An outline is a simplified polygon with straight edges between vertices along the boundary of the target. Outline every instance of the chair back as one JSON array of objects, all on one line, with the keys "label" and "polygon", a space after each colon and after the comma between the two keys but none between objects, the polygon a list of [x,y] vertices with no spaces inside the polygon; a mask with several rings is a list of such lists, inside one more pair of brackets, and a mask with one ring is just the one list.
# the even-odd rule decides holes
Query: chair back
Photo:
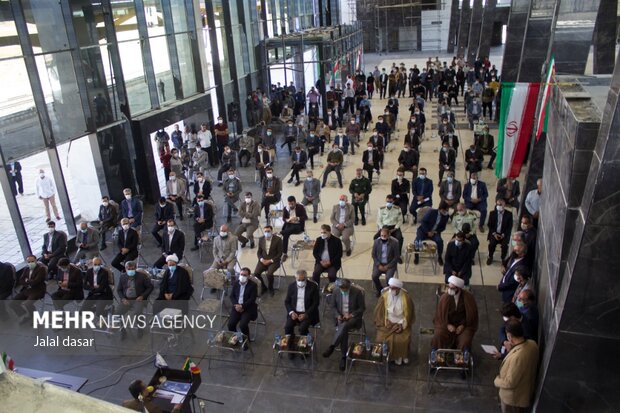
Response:
[{"label": "chair back", "polygon": [[142,268],[137,268],[136,271],[136,273],[139,273],[145,276],[146,278],[151,279],[152,279],[152,277],[150,273],[144,269]]},{"label": "chair back", "polygon": [[249,280],[255,284],[257,288],[257,295],[260,297],[262,293],[262,284],[258,278],[253,275],[250,275]]},{"label": "chair back", "polygon": [[214,269],[208,269],[203,272],[203,281],[204,287],[212,288],[220,290],[224,290],[225,280],[225,276],[220,272]]},{"label": "chair back", "polygon": [[114,272],[109,268],[102,268],[105,269],[107,271],[108,275],[108,279],[109,285],[112,289],[113,286],[114,288],[115,282]]},{"label": "chair back", "polygon": [[181,263],[177,263],[178,266],[186,270],[188,273],[190,280],[190,282],[193,286],[193,268],[188,264]]}]

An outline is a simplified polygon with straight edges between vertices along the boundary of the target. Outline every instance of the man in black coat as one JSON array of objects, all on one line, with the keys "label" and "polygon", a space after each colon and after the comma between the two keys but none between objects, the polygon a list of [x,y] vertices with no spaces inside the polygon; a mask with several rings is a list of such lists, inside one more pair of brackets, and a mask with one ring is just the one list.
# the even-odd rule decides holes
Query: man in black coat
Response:
[{"label": "man in black coat", "polygon": [[115,268],[121,273],[125,271],[125,269],[121,263],[132,260],[138,257],[139,234],[136,230],[130,227],[129,219],[124,217],[121,221],[121,226],[122,230],[118,232],[118,246],[120,250],[111,263],[111,266]]},{"label": "man in black coat", "polygon": [[159,295],[153,305],[153,314],[156,315],[166,308],[175,308],[181,310],[184,315],[188,313],[189,307],[188,302],[194,291],[188,271],[184,268],[177,265],[179,258],[173,254],[165,258],[168,266],[163,276],[160,286]]},{"label": "man in black coat", "polygon": [[307,335],[310,327],[319,323],[319,307],[320,297],[318,285],[312,281],[307,280],[307,274],[305,270],[298,270],[295,277],[296,281],[290,284],[288,288],[285,300],[285,307],[288,314],[284,329],[285,334],[293,336],[295,326],[298,326],[299,335]]},{"label": "man in black coat", "polygon": [[200,239],[202,232],[213,227],[214,212],[209,202],[205,201],[204,195],[198,195],[196,198],[196,204],[194,207],[194,222],[193,227],[195,236],[194,239],[194,247],[190,248],[193,252],[199,249],[198,242]]},{"label": "man in black coat", "polygon": [[469,281],[471,277],[472,271],[471,246],[469,242],[465,240],[465,234],[462,232],[458,232],[453,240],[448,243],[445,256],[444,265],[445,283],[448,284],[448,278],[453,275],[465,280],[465,285],[469,285]]},{"label": "man in black coat", "polygon": [[55,309],[58,310],[62,310],[67,303],[74,300],[80,300],[84,299],[82,274],[80,270],[75,266],[71,264],[68,258],[65,257],[58,260],[58,270],[56,278],[58,282],[58,290],[51,295]]},{"label": "man in black coat", "polygon": [[176,223],[174,219],[169,219],[167,222],[167,229],[163,236],[163,241],[161,250],[162,252],[158,260],[152,266],[156,268],[163,268],[167,256],[174,254],[181,260],[183,257],[185,245],[185,235],[181,230],[177,228]]},{"label": "man in black coat", "polygon": [[22,169],[21,165],[18,161],[14,161],[13,157],[9,157],[7,161],[6,168],[7,173],[11,182],[11,189],[14,196],[19,192],[20,195],[23,195],[24,191],[23,186]]},{"label": "man in black coat", "polygon": [[493,261],[493,255],[498,244],[501,248],[501,258],[503,262],[508,252],[508,247],[511,237],[510,236],[513,224],[513,217],[512,212],[505,210],[505,199],[499,198],[496,202],[496,208],[489,213],[488,226],[488,239],[489,243],[488,248],[488,252],[487,265],[491,265]]},{"label": "man in black coat", "polygon": [[48,233],[43,236],[42,256],[40,261],[48,267],[48,276],[51,278],[56,275],[58,260],[66,256],[67,244],[67,236],[64,232],[55,230],[56,226],[55,221],[48,221]]},{"label": "man in black coat", "polygon": [[162,244],[162,238],[159,233],[162,229],[166,230],[166,222],[171,219],[174,219],[174,204],[171,202],[167,202],[166,198],[160,196],[159,203],[155,207],[155,222],[153,227],[151,233],[155,239],[159,248]]},{"label": "man in black coat", "polygon": [[113,294],[110,284],[110,278],[111,276],[110,271],[103,267],[101,258],[95,256],[92,261],[93,266],[87,270],[84,280],[84,289],[88,291],[88,294],[83,303],[80,311],[93,311],[94,307],[96,320],[102,315],[106,305],[110,304],[113,298]]},{"label": "man in black coat", "polygon": [[236,331],[238,325],[241,332],[249,338],[250,332],[249,323],[258,317],[258,308],[256,303],[258,287],[255,281],[250,280],[250,276],[251,272],[249,268],[245,267],[241,269],[238,280],[233,283],[232,289],[230,295],[232,306],[228,323],[228,327],[229,331]]},{"label": "man in black coat", "polygon": [[313,250],[313,255],[315,259],[315,264],[312,278],[314,282],[320,286],[320,277],[323,272],[328,272],[329,282],[335,282],[337,278],[337,274],[341,267],[341,262],[343,251],[342,241],[338,237],[332,236],[330,225],[323,224],[321,227],[321,236],[316,239]]},{"label": "man in black coat", "polygon": [[497,287],[498,291],[501,292],[503,303],[512,301],[513,296],[519,284],[514,278],[515,270],[526,263],[527,245],[523,243],[517,243],[513,248],[513,252],[510,257],[506,262],[501,279]]}]

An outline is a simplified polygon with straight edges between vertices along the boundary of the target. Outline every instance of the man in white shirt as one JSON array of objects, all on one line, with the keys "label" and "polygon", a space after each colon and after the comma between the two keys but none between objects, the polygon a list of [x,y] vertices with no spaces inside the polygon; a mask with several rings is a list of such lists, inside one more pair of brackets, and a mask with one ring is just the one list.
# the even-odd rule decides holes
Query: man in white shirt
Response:
[{"label": "man in white shirt", "polygon": [[43,201],[45,208],[46,218],[46,222],[51,221],[50,210],[50,204],[51,204],[54,214],[57,220],[60,220],[61,218],[56,205],[55,198],[56,191],[55,186],[53,180],[45,175],[45,171],[41,168],[39,171],[39,177],[36,181],[36,196]]},{"label": "man in white shirt", "polygon": [[542,192],[542,180],[540,177],[537,181],[537,188],[530,191],[526,197],[525,204],[526,208],[528,212],[532,217],[534,222],[534,226],[537,227],[538,217],[539,219],[540,201],[540,196]]},{"label": "man in white shirt", "polygon": [[202,150],[208,153],[209,163],[212,167],[215,165],[214,158],[211,146],[212,144],[212,135],[206,123],[201,123],[201,129],[197,133],[197,139],[199,143]]}]

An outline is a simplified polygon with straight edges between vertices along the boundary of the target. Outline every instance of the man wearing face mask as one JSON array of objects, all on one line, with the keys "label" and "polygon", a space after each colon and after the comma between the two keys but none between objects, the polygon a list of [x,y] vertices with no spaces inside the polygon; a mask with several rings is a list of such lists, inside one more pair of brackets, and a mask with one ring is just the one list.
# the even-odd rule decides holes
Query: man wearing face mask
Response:
[{"label": "man wearing face mask", "polygon": [[307,138],[306,142],[306,146],[308,150],[308,155],[311,165],[311,169],[314,169],[314,156],[320,152],[321,142],[319,138],[313,130],[311,130]]},{"label": "man wearing face mask", "polygon": [[363,175],[361,168],[356,168],[356,176],[352,179],[349,187],[349,191],[352,196],[352,204],[354,208],[355,218],[354,225],[358,225],[360,216],[361,216],[361,224],[366,226],[366,219],[365,214],[366,208],[366,204],[369,200],[369,195],[372,191],[371,181]]},{"label": "man wearing face mask", "polygon": [[[339,129],[337,134],[335,138],[334,139],[334,146],[338,147],[342,152],[343,154],[347,154],[349,149],[350,143],[348,136],[344,135],[343,129]],[[354,155],[354,149],[352,152],[353,152]]]},{"label": "man wearing face mask", "polygon": [[81,221],[76,235],[75,244],[78,249],[72,262],[77,263],[83,258],[90,259],[99,254],[98,243],[99,245],[99,236],[98,232],[88,226],[88,222]]},{"label": "man wearing face mask", "polygon": [[156,315],[166,308],[173,308],[181,310],[184,315],[188,313],[188,302],[194,291],[189,274],[185,268],[178,265],[179,258],[175,254],[166,257],[167,267],[160,284],[160,288],[159,295],[153,303],[153,314]]},{"label": "man wearing face mask", "polygon": [[323,357],[329,357],[339,345],[341,351],[341,355],[339,367],[340,371],[345,371],[346,365],[346,355],[348,348],[349,331],[361,328],[363,323],[363,315],[365,311],[365,303],[364,292],[359,287],[352,285],[350,280],[343,278],[336,282],[338,288],[334,291],[331,302],[332,311],[336,328],[333,340],[327,350],[323,353]]},{"label": "man wearing face mask", "polygon": [[211,132],[208,127],[207,123],[201,123],[201,129],[197,133],[197,139],[200,145],[201,150],[207,153],[209,161],[210,166],[213,167],[215,166],[215,158],[212,149],[212,140],[213,140]]},{"label": "man wearing face mask", "polygon": [[137,231],[130,227],[129,220],[130,219],[124,218],[121,221],[121,231],[119,231],[117,243],[120,251],[111,262],[111,266],[115,268],[121,273],[125,269],[121,263],[127,261],[136,259],[138,256],[138,251],[139,235]]},{"label": "man wearing face mask", "polygon": [[223,184],[223,188],[225,195],[224,200],[226,205],[227,211],[227,222],[231,223],[232,217],[232,211],[237,212],[238,208],[236,207],[235,203],[239,201],[239,195],[242,191],[242,187],[240,179],[236,177],[234,169],[229,169],[227,178]]},{"label": "man wearing face mask", "polygon": [[464,232],[458,232],[455,236],[455,238],[449,242],[446,248],[445,263],[443,269],[445,276],[445,282],[447,285],[449,276],[457,276],[465,281],[465,285],[469,285],[469,281],[471,277],[472,273],[471,244],[466,240]]},{"label": "man wearing face mask", "polygon": [[61,218],[57,208],[55,200],[56,190],[53,180],[51,178],[47,177],[44,170],[40,168],[39,172],[39,176],[36,180],[35,184],[36,194],[39,199],[43,201],[45,209],[46,218],[46,222],[51,221],[50,208],[50,204],[52,209],[57,220],[60,220]]},{"label": "man wearing face mask", "polygon": [[374,240],[371,255],[373,262],[372,278],[376,291],[376,296],[379,297],[383,288],[380,281],[381,274],[385,274],[387,283],[393,277],[397,269],[397,265],[401,254],[398,240],[390,235],[390,230],[387,226],[380,229],[380,237]]},{"label": "man wearing face mask", "polygon": [[81,271],[75,266],[71,265],[69,258],[61,258],[58,262],[58,270],[56,278],[58,285],[57,291],[51,294],[54,307],[57,310],[62,310],[66,304],[74,300],[81,300],[84,298],[83,291],[83,283]]},{"label": "man wearing face mask", "polygon": [[313,173],[312,170],[306,170],[306,178],[304,182],[302,191],[303,195],[302,204],[304,207],[310,204],[314,205],[313,206],[313,222],[317,224],[318,218],[318,209],[320,201],[321,184],[319,180],[313,177]]},{"label": "man wearing face mask", "polygon": [[196,174],[196,179],[193,186],[193,190],[195,197],[193,203],[194,207],[196,202],[196,197],[199,195],[203,195],[207,200],[210,196],[212,188],[210,180],[205,179],[204,175],[201,171]]},{"label": "man wearing face mask", "polygon": [[166,228],[166,222],[170,219],[174,219],[174,206],[172,202],[168,202],[165,197],[161,197],[158,203],[155,207],[155,222],[152,229],[151,233],[155,239],[159,248],[162,244],[162,238],[159,233],[161,230]]},{"label": "man wearing face mask", "polygon": [[380,174],[380,155],[378,150],[374,147],[373,143],[369,141],[367,144],[367,150],[363,152],[362,159],[363,165],[363,169],[368,173],[368,179],[372,182],[373,173],[375,170],[377,174]]},{"label": "man wearing face mask", "polygon": [[308,159],[306,152],[302,150],[299,146],[296,146],[294,152],[291,157],[292,162],[290,179],[287,182],[291,184],[295,178],[295,186],[299,186],[300,182],[299,172],[307,167],[306,166]]},{"label": "man wearing face mask", "polygon": [[412,179],[417,176],[418,171],[419,159],[419,153],[416,149],[412,149],[412,145],[409,143],[405,143],[404,147],[399,155],[398,160],[399,168],[403,170],[403,172],[411,172],[413,177]]},{"label": "man wearing face mask", "polygon": [[459,232],[464,230],[464,226],[465,224],[469,225],[471,232],[475,234],[478,226],[477,223],[478,218],[475,214],[467,210],[463,203],[460,202],[455,206],[456,212],[453,217],[453,221],[452,222],[455,233]]},{"label": "man wearing face mask", "polygon": [[[239,165],[242,167],[247,167],[252,156],[253,151],[255,146],[255,142],[253,137],[248,135],[245,132],[239,140],[239,151],[238,155]],[[245,157],[245,165],[243,160]]]},{"label": "man wearing face mask", "polygon": [[448,278],[448,285],[447,292],[440,297],[436,312],[433,320],[435,329],[431,344],[432,350],[443,349],[458,349],[463,351],[467,350],[471,352],[473,338],[478,328],[478,311],[474,296],[468,291],[464,289],[464,280],[454,275]]},{"label": "man wearing face mask", "polygon": [[230,295],[230,299],[232,306],[228,322],[228,330],[236,333],[238,325],[241,332],[249,339],[250,335],[249,323],[257,319],[258,315],[258,308],[256,303],[257,295],[257,284],[249,279],[251,272],[249,268],[245,267],[241,269],[238,279],[234,281],[232,287]]},{"label": "man wearing face mask", "polygon": [[331,232],[334,237],[341,239],[345,247],[346,255],[350,256],[352,252],[351,247],[351,238],[354,233],[354,207],[348,203],[348,199],[345,194],[340,195],[338,204],[333,206],[330,218],[331,225]]},{"label": "man wearing face mask", "polygon": [[[255,247],[253,235],[259,225],[258,217],[260,216],[261,208],[260,204],[252,198],[252,192],[246,192],[244,200],[239,209],[239,217],[241,218],[241,222],[235,231],[235,235],[241,244],[241,248],[244,248],[247,244],[249,240],[251,249]],[[242,236],[244,232],[247,233],[247,237]]]},{"label": "man wearing face mask", "polygon": [[535,262],[536,244],[537,233],[536,229],[533,225],[533,221],[531,217],[525,215],[521,217],[520,229],[524,235],[524,242],[528,248],[528,254],[527,261],[533,263]]},{"label": "man wearing face mask", "polygon": [[194,247],[191,248],[192,251],[197,251],[199,248],[199,241],[203,232],[213,227],[214,212],[210,203],[206,201],[203,195],[198,195],[196,199],[196,204],[194,207],[194,221],[193,228],[195,236],[194,239]]},{"label": "man wearing face mask", "polygon": [[337,177],[338,183],[340,188],[343,188],[341,171],[343,160],[344,160],[342,151],[338,147],[335,143],[332,148],[327,157],[327,164],[328,164],[323,173],[322,187],[325,187],[329,174],[333,171],[335,171]]},{"label": "man wearing face mask", "polygon": [[419,175],[412,181],[412,200],[409,211],[413,215],[414,219],[413,224],[417,224],[417,209],[425,207],[432,207],[432,203],[433,183],[431,179],[427,177],[427,169],[422,167],[423,168],[419,168]]},{"label": "man wearing face mask", "polygon": [[355,146],[359,146],[359,142],[361,127],[359,123],[355,122],[355,119],[351,119],[348,125],[346,126],[345,133],[349,140],[352,144],[352,149],[351,147],[352,154],[355,154]]},{"label": "man wearing face mask", "polygon": [[179,218],[181,221],[184,219],[183,214],[183,206],[185,199],[187,195],[187,185],[185,179],[181,178],[179,179],[175,172],[171,172],[168,182],[166,184],[168,199],[175,204],[176,204],[178,212]]},{"label": "man wearing face mask", "polygon": [[210,268],[211,269],[221,269],[229,271],[232,274],[234,274],[234,268],[236,263],[237,247],[238,238],[234,234],[230,233],[228,225],[225,224],[220,227],[219,234],[213,241],[213,254],[214,260]]},{"label": "man wearing face mask", "polygon": [[40,261],[44,264],[48,266],[49,277],[54,278],[56,274],[57,264],[60,259],[66,256],[67,248],[67,236],[65,232],[56,230],[56,225],[54,221],[50,221],[47,223],[48,231],[43,237],[42,254]]},{"label": "man wearing face mask", "polygon": [[[120,274],[117,290],[120,302],[115,309],[115,314],[122,315],[130,311],[135,315],[141,315],[146,304],[148,304],[148,298],[154,288],[149,276],[143,272],[136,271],[137,266],[135,261],[127,261],[125,264],[125,271]],[[126,336],[126,330],[121,328],[121,337],[123,340]],[[142,337],[143,330],[139,328],[137,336]]]},{"label": "man wearing face mask", "polygon": [[132,196],[132,190],[128,188],[123,189],[124,199],[121,203],[121,218],[126,218],[133,229],[142,224],[142,220],[143,212],[142,202],[138,199]]},{"label": "man wearing face mask", "polygon": [[439,154],[439,177],[438,186],[441,186],[442,181],[444,173],[449,172],[455,172],[456,154],[455,150],[449,147],[448,143],[443,143],[441,150]]},{"label": "man wearing face mask", "polygon": [[26,323],[30,321],[32,314],[36,309],[34,305],[35,302],[45,297],[46,289],[47,269],[44,264],[38,263],[35,255],[29,255],[26,259],[26,266],[22,271],[18,281],[17,286],[21,286],[20,290],[13,298],[9,304],[12,309],[18,317],[26,316],[21,322]]},{"label": "man wearing face mask", "polygon": [[513,251],[509,258],[505,263],[505,267],[502,271],[503,273],[499,283],[498,284],[497,289],[501,294],[502,298],[502,302],[510,302],[515,292],[519,285],[518,281],[514,277],[515,271],[519,266],[527,264],[526,260],[527,250],[526,244],[518,242],[513,248]]},{"label": "man wearing face mask", "polygon": [[388,288],[381,294],[374,311],[374,321],[377,331],[375,342],[383,342],[387,343],[389,349],[390,359],[394,360],[396,365],[409,364],[409,350],[411,338],[411,330],[415,320],[415,309],[414,304],[407,291],[403,289],[403,282],[396,278],[391,278],[388,283]]},{"label": "man wearing face mask", "polygon": [[297,142],[298,135],[299,131],[298,131],[297,127],[295,127],[292,119],[288,119],[286,127],[284,131],[284,140],[280,147],[281,149],[286,145],[289,151],[289,155],[292,155],[292,145]]},{"label": "man wearing face mask", "polygon": [[501,251],[501,261],[505,260],[507,254],[510,241],[510,235],[512,230],[513,220],[512,212],[505,210],[505,201],[501,198],[496,201],[495,210],[491,211],[489,215],[488,226],[489,230],[488,239],[489,243],[488,248],[488,252],[487,265],[491,265],[493,261],[493,255],[497,246],[500,245]]},{"label": "man wearing face mask", "polygon": [[229,132],[228,127],[221,116],[217,120],[217,124],[214,126],[215,136],[217,147],[218,156],[221,157],[224,153],[225,146],[227,146],[229,142],[228,143],[229,137]]},{"label": "man wearing face mask", "polygon": [[486,185],[484,182],[478,180],[477,173],[473,172],[470,176],[469,182],[466,183],[464,187],[463,194],[464,202],[467,209],[472,210],[476,210],[480,212],[480,217],[478,227],[479,231],[484,233],[484,228],[487,212],[487,203],[488,193]]},{"label": "man wearing face mask", "polygon": [[456,180],[454,177],[454,171],[448,171],[446,180],[441,182],[439,186],[439,194],[441,201],[445,202],[449,207],[456,209],[456,205],[460,202],[460,200],[462,193],[462,189],[460,181]]},{"label": "man wearing face mask", "polygon": [[539,313],[536,302],[536,297],[534,291],[529,288],[519,291],[517,298],[514,302],[522,316],[522,322],[528,327],[529,337],[538,343]]},{"label": "man wearing face mask", "polygon": [[[273,235],[273,228],[268,225],[263,228],[264,234],[258,241],[258,248],[257,252],[258,262],[254,271],[254,276],[261,281],[263,294],[264,293],[269,290],[270,296],[274,296],[274,289],[273,285],[275,273],[280,266],[282,254],[283,254],[283,243],[281,237]],[[266,271],[268,282],[268,287],[266,284],[261,274]]]},{"label": "man wearing face mask", "polygon": [[[291,335],[291,339],[294,343],[294,332],[295,326],[298,326],[298,331],[300,335],[307,335],[309,331],[309,327],[319,323],[319,304],[320,300],[319,287],[315,282],[307,280],[307,272],[301,269],[296,271],[295,281],[289,285],[284,303],[287,313],[287,319],[284,328],[285,335]],[[295,354],[290,354],[289,357],[293,358]]]},{"label": "man wearing face mask", "polygon": [[259,178],[261,182],[265,179],[265,168],[271,165],[271,155],[269,151],[261,144],[259,144],[256,151],[255,156],[255,167],[259,174]]},{"label": "man wearing face mask", "polygon": [[100,237],[101,243],[100,248],[101,252],[107,248],[106,241],[106,235],[107,231],[116,227],[118,220],[118,204],[113,204],[110,200],[108,196],[102,196],[102,203],[99,208],[98,219],[100,226]]},{"label": "man wearing face mask", "polygon": [[112,276],[107,269],[103,267],[101,258],[97,257],[92,259],[92,267],[87,270],[85,275],[83,288],[89,292],[83,303],[80,311],[95,311],[95,321],[97,322],[104,313],[106,305],[112,304],[113,296],[109,281]]},{"label": "man wearing face mask", "polygon": [[290,195],[287,199],[287,206],[283,212],[283,218],[284,224],[282,228],[281,234],[283,238],[283,253],[282,262],[287,259],[288,244],[290,236],[296,234],[302,234],[305,230],[305,222],[308,218],[306,210],[304,206],[296,202],[296,198]]},{"label": "man wearing face mask", "polygon": [[269,223],[269,214],[270,206],[278,203],[281,199],[281,194],[282,184],[280,178],[274,176],[273,169],[269,167],[265,169],[266,174],[265,178],[261,183],[261,187],[263,195],[261,206],[264,209],[266,222]]},{"label": "man wearing face mask", "polygon": [[330,283],[336,281],[338,272],[342,265],[341,259],[343,251],[342,242],[339,238],[332,236],[330,226],[325,224],[321,226],[321,236],[316,239],[313,249],[313,256],[315,259],[315,263],[312,280],[320,286],[320,277],[322,273],[327,272]]},{"label": "man wearing face mask", "polygon": [[372,239],[376,240],[380,235],[382,228],[387,227],[390,231],[390,235],[398,240],[399,244],[399,263],[402,263],[401,252],[404,241],[400,227],[403,221],[403,217],[400,208],[396,207],[394,203],[394,197],[391,195],[387,195],[385,205],[380,208],[377,215],[377,225],[379,229]]},{"label": "man wearing face mask", "polygon": [[163,241],[161,249],[161,254],[158,260],[153,265],[154,268],[160,269],[164,267],[166,257],[174,254],[181,260],[183,257],[185,245],[185,235],[181,230],[177,228],[174,219],[169,219],[166,223],[166,230],[163,235]]},{"label": "man wearing face mask", "polygon": [[220,167],[217,174],[218,186],[223,186],[222,179],[222,175],[226,172],[231,169],[236,169],[237,165],[237,156],[236,152],[231,149],[229,145],[225,145],[221,153],[220,162]]},{"label": "man wearing face mask", "polygon": [[465,166],[466,171],[473,172],[478,172],[482,170],[483,155],[481,151],[472,144],[469,148],[465,153],[466,167]]},{"label": "man wearing face mask", "polygon": [[416,238],[414,242],[415,247],[414,260],[414,264],[418,264],[419,260],[419,252],[422,247],[422,242],[427,239],[434,241],[437,246],[437,261],[440,265],[444,265],[443,257],[443,240],[440,234],[445,230],[449,217],[447,204],[440,202],[438,208],[428,210],[422,219],[421,223],[416,232]]},{"label": "man wearing face mask", "polygon": [[408,196],[410,189],[410,182],[404,178],[404,170],[400,166],[396,173],[396,178],[392,180],[391,187],[391,193],[395,200],[395,202],[402,212],[403,218],[403,224],[404,224],[408,206],[409,200]]}]

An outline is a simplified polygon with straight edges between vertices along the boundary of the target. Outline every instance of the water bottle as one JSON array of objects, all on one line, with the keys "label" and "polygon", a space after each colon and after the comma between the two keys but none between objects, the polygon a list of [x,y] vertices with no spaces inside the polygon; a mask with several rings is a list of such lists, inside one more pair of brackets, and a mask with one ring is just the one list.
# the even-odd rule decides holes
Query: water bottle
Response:
[{"label": "water bottle", "polygon": [[313,344],[313,338],[311,334],[309,333],[308,332],[307,339],[307,344],[309,348],[311,348]]},{"label": "water bottle", "polygon": [[309,235],[308,237],[307,233],[304,233],[303,239],[305,243],[309,243],[311,241]]},{"label": "water bottle", "polygon": [[431,352],[431,358],[430,356],[431,364],[435,365],[434,364],[436,363],[437,359],[437,354],[436,350],[433,349]]},{"label": "water bottle", "polygon": [[226,270],[225,277],[227,281],[230,281],[231,279],[231,274],[229,270]]},{"label": "water bottle", "polygon": [[465,350],[463,355],[464,359],[465,366],[469,364],[470,354],[468,350]]},{"label": "water bottle", "polygon": [[388,346],[386,342],[383,342],[382,345],[382,351],[383,357],[387,357],[388,353]]},{"label": "water bottle", "polygon": [[365,343],[366,351],[369,352],[370,352],[371,348],[370,340],[367,338],[365,339]]},{"label": "water bottle", "polygon": [[276,334],[274,339],[275,341],[274,347],[275,346],[279,346],[281,341],[281,337],[280,334]]}]

